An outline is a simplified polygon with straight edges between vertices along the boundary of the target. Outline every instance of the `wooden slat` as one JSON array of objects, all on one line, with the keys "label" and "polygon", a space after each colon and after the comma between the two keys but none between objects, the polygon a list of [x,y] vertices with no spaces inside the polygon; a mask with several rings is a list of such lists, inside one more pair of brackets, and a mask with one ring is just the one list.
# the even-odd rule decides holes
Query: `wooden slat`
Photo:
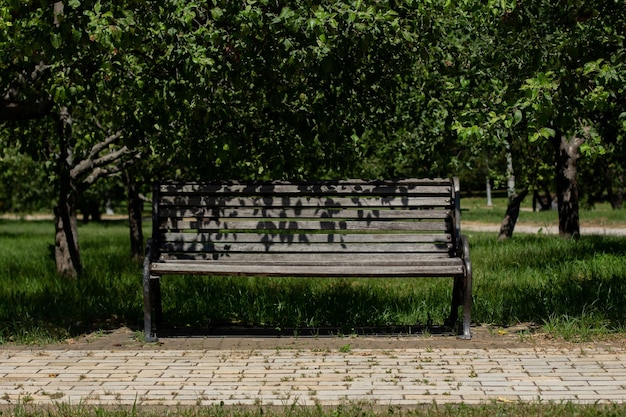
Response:
[{"label": "wooden slat", "polygon": [[411,255],[390,252],[385,254],[374,253],[370,254],[358,253],[352,254],[348,257],[340,253],[323,254],[319,253],[312,253],[305,256],[298,253],[274,253],[269,256],[262,253],[245,253],[211,254],[165,254],[155,263],[184,263],[190,261],[214,263],[255,264],[253,265],[288,264],[317,266],[328,265],[373,265],[418,266],[428,265],[433,266],[439,265],[458,266],[463,265],[463,261],[457,257],[453,257],[447,253],[428,253]]},{"label": "wooden slat", "polygon": [[272,242],[289,243],[293,242],[314,243],[329,243],[333,242],[350,243],[421,243],[433,242],[452,243],[452,237],[450,233],[432,234],[404,234],[399,233],[369,234],[317,234],[291,233],[269,234],[237,233],[165,233],[159,236],[159,241],[164,242],[205,243],[209,242],[216,243],[236,243]]},{"label": "wooden slat", "polygon": [[216,252],[228,254],[234,252],[258,252],[262,253],[277,252],[322,253],[381,253],[390,252],[417,253],[448,252],[451,248],[451,244],[417,244],[395,243],[378,243],[374,244],[362,243],[323,243],[307,244],[295,242],[291,244],[267,241],[269,242],[249,243],[182,243],[170,242],[159,245],[160,251],[173,252],[204,252],[209,253]]},{"label": "wooden slat", "polygon": [[373,197],[369,198],[365,197],[304,197],[298,196],[281,198],[276,196],[260,197],[239,197],[190,195],[192,196],[162,196],[159,200],[159,206],[184,207],[236,207],[279,208],[283,207],[298,208],[322,208],[326,207],[357,208],[361,207],[386,209],[395,207],[400,208],[434,208],[438,207],[451,208],[453,203],[451,197]]},{"label": "wooden slat", "polygon": [[431,265],[414,266],[372,265],[361,266],[357,265],[318,265],[314,267],[310,265],[298,265],[290,264],[278,265],[274,264],[268,265],[233,264],[203,262],[201,263],[188,262],[179,264],[159,263],[152,263],[151,270],[159,274],[227,275],[280,276],[328,276],[335,277],[350,276],[373,277],[377,276],[394,277],[428,276],[437,277],[443,276],[448,277],[463,274],[463,266]]},{"label": "wooden slat", "polygon": [[197,219],[206,218],[218,218],[222,219],[235,218],[252,218],[267,219],[286,218],[317,219],[322,218],[345,219],[423,219],[446,219],[451,217],[453,211],[439,208],[424,210],[383,209],[335,208],[303,208],[283,207],[277,208],[219,207],[166,207],[159,211],[159,217],[193,218]]},{"label": "wooden slat", "polygon": [[438,231],[445,232],[451,229],[450,224],[442,222],[418,221],[413,222],[395,221],[337,221],[330,219],[315,221],[273,221],[239,220],[235,218],[225,220],[209,221],[211,220],[191,221],[184,219],[173,219],[169,218],[159,221],[159,229],[178,230],[184,230],[195,229],[207,231],[247,230],[282,231],[308,230],[329,231],[369,231],[373,230],[388,231]]},{"label": "wooden slat", "polygon": [[400,194],[405,195],[440,195],[452,193],[453,184],[447,179],[425,180],[377,181],[372,182],[359,180],[335,181],[324,181],[300,183],[284,182],[243,182],[231,181],[204,183],[183,183],[161,184],[158,191],[164,195],[169,194],[211,194],[262,195],[279,195],[283,194],[294,195],[353,195],[357,194],[386,195]]},{"label": "wooden slat", "polygon": [[182,274],[308,276],[456,276],[463,275],[463,261],[452,252],[455,202],[454,183],[448,179],[410,179],[398,181],[366,181],[360,180],[299,182],[252,182],[222,181],[207,183],[177,183],[161,184],[155,194],[154,238],[160,261],[152,263],[153,274]]}]

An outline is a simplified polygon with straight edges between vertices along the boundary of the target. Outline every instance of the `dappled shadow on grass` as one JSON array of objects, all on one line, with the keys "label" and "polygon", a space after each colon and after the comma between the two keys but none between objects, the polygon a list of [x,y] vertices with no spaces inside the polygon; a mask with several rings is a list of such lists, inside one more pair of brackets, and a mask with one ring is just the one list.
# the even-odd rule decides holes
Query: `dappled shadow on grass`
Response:
[{"label": "dappled shadow on grass", "polygon": [[[434,279],[438,285],[430,289],[417,283],[421,281],[368,284],[362,280],[270,279],[246,277],[165,277],[163,286],[165,330],[171,333],[224,335],[240,333],[252,336],[262,334],[284,335],[305,334],[418,334],[444,332],[443,328],[435,326],[448,314],[451,280]],[[25,330],[32,334],[47,334],[58,340],[100,330],[114,329],[123,325],[135,329],[141,329],[143,316],[139,270],[130,263],[125,266],[119,264],[105,273],[90,272],[76,281],[66,281],[52,275],[42,282],[41,292],[24,288],[14,295],[15,304],[2,311],[3,316],[10,315],[15,319],[0,329],[5,338]],[[424,300],[423,294],[429,294],[436,299]],[[429,316],[435,316],[434,325],[429,325]],[[104,257],[102,264],[112,261]],[[441,284],[450,289],[441,291]]]}]

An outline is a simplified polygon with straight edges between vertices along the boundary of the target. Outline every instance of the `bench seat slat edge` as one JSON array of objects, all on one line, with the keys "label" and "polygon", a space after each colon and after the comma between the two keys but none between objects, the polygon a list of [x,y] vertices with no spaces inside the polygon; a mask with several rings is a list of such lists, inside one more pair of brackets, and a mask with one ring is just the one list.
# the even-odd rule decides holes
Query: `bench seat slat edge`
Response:
[{"label": "bench seat slat edge", "polygon": [[452,227],[449,222],[413,221],[400,221],[336,220],[332,219],[295,221],[278,219],[274,221],[260,220],[240,220],[236,219],[204,220],[173,219],[169,218],[160,220],[159,228],[171,231],[178,231],[195,229],[206,231],[220,231],[224,233],[243,233],[245,232],[262,234],[266,233],[294,231],[327,231],[331,232],[342,231],[370,231],[374,230],[385,231],[429,231],[452,232]]},{"label": "bench seat slat edge", "polygon": [[269,257],[267,253],[238,253],[222,254],[218,253],[208,254],[178,253],[163,254],[158,260],[154,261],[153,265],[160,264],[194,262],[200,264],[223,263],[250,264],[303,264],[307,263],[318,264],[341,264],[348,263],[352,265],[380,264],[393,265],[459,265],[463,263],[461,259],[453,256],[449,253],[445,252],[420,253],[415,256],[401,252],[391,253],[350,253],[347,258],[345,254],[329,253],[310,253],[305,256],[300,253],[271,253]]},{"label": "bench seat slat edge", "polygon": [[159,249],[163,252],[211,253],[220,253],[224,254],[242,252],[273,253],[277,252],[318,253],[359,253],[368,252],[372,253],[387,252],[420,253],[443,252],[449,252],[452,244],[446,243],[433,244],[379,243],[374,244],[362,243],[322,243],[308,244],[298,243],[288,244],[268,242],[250,243],[177,243],[171,242],[160,245]]},{"label": "bench seat slat edge", "polygon": [[212,219],[247,218],[272,220],[289,219],[314,219],[327,218],[336,220],[347,219],[377,220],[390,219],[411,219],[415,220],[430,219],[449,219],[452,215],[452,208],[436,208],[427,210],[411,209],[407,210],[401,209],[349,208],[328,208],[324,207],[318,208],[280,207],[275,208],[231,207],[207,207],[203,206],[193,207],[174,207],[164,206],[159,212],[159,218],[192,218],[199,219],[208,218]]},{"label": "bench seat slat edge", "polygon": [[247,195],[314,194],[373,194],[434,194],[451,193],[454,184],[448,179],[409,179],[396,181],[375,181],[353,180],[299,182],[227,181],[219,181],[204,183],[164,183],[159,185],[159,192],[163,194],[173,193],[178,194],[188,193],[192,194],[197,193],[206,194],[210,193]]},{"label": "bench seat slat edge", "polygon": [[161,234],[158,239],[159,243],[173,242],[178,243],[253,243],[265,241],[286,244],[298,242],[306,244],[311,243],[431,243],[447,243],[452,242],[452,235],[448,233],[366,233],[362,234],[352,233],[309,233],[305,234],[297,233],[262,234],[254,233],[231,233],[211,232],[199,233],[195,231],[189,233],[177,232]]},{"label": "bench seat slat edge", "polygon": [[159,197],[159,205],[163,207],[185,207],[189,206],[196,207],[202,206],[219,207],[241,207],[264,208],[298,207],[303,208],[373,208],[377,207],[382,209],[395,207],[406,208],[416,207],[433,208],[441,207],[448,208],[452,206],[451,196],[429,197],[407,197],[403,196],[389,197],[364,197],[354,196],[350,197],[318,196],[298,196],[281,198],[280,196],[262,197],[254,197],[223,195],[212,196],[196,195],[186,196],[167,195]]},{"label": "bench seat slat edge", "polygon": [[191,263],[187,262],[176,265],[168,264],[152,264],[152,270],[158,274],[220,275],[230,275],[235,276],[239,275],[256,276],[270,275],[275,276],[305,276],[309,277],[326,276],[364,276],[383,276],[387,277],[400,276],[407,277],[416,276],[449,277],[463,274],[463,266],[425,266],[413,265],[409,266],[375,265],[356,266],[352,265],[294,265],[290,264],[282,265],[263,265],[219,264],[211,265]]}]

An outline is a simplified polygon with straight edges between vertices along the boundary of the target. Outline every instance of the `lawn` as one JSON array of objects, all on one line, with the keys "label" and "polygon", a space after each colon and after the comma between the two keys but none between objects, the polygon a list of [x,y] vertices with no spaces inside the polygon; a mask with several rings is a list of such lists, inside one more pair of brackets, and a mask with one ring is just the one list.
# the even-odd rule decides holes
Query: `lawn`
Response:
[{"label": "lawn", "polygon": [[[473,321],[498,325],[532,322],[559,336],[571,339],[587,339],[624,331],[626,305],[623,301],[626,287],[626,238],[617,236],[583,236],[578,240],[563,240],[555,236],[516,234],[512,240],[499,242],[492,233],[468,232],[474,269]],[[128,228],[123,220],[87,224],[80,227],[81,250],[85,272],[78,280],[71,281],[55,276],[52,253],[53,227],[51,221],[0,220],[0,343],[44,343],[92,331],[124,325],[140,330],[142,323],[141,264],[129,258]],[[205,328],[209,326],[231,324],[262,326],[273,329],[335,328],[339,331],[349,333],[368,326],[411,326],[429,323],[441,324],[448,313],[452,285],[450,279],[317,279],[233,277],[165,277],[162,284],[165,319],[172,325]],[[494,208],[485,208],[479,199],[465,199],[464,220],[498,222],[503,200],[494,200]],[[622,212],[604,209],[580,214],[591,221],[608,221],[617,226]],[[530,216],[547,216],[543,213],[522,212]]]}]

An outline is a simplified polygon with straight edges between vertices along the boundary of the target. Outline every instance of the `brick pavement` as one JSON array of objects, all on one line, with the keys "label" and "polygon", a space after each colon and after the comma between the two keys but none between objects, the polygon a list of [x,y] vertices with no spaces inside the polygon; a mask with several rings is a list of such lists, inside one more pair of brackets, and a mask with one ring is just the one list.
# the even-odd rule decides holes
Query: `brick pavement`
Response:
[{"label": "brick pavement", "polygon": [[212,404],[267,405],[330,405],[363,400],[380,405],[414,405],[422,403],[460,403],[473,404],[494,401],[569,401],[577,403],[626,402],[626,348],[575,347],[571,348],[468,349],[452,348],[353,349],[349,351],[298,349],[206,350],[170,350],[148,349],[126,350],[0,350],[0,405],[24,403],[43,404],[62,403],[104,405],[206,405]]}]

